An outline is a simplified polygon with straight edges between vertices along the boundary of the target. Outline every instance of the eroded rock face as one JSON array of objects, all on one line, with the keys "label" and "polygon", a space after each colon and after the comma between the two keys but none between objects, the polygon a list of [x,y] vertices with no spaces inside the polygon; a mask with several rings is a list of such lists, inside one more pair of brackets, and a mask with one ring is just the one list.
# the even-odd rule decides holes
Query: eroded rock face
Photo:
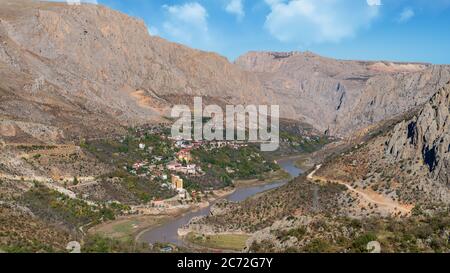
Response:
[{"label": "eroded rock face", "polygon": [[276,94],[276,102],[283,106],[285,111],[295,113],[320,130],[335,134],[344,136],[375,123],[405,112],[425,102],[441,87],[450,79],[450,67],[425,64],[415,64],[380,62],[344,61],[327,58],[308,52],[277,53],[273,52],[251,52],[236,60],[236,64],[245,70],[256,73],[266,89],[271,90]]},{"label": "eroded rock face", "polygon": [[225,58],[214,53],[199,51],[149,35],[144,22],[99,5],[85,5],[72,6],[62,3],[22,0],[0,0],[0,115],[3,120],[18,120],[32,124],[50,125],[62,129],[66,138],[76,138],[83,135],[103,136],[108,133],[121,133],[120,127],[161,121],[168,114],[173,104],[192,104],[192,96],[202,96],[205,103],[230,104],[279,104],[281,117],[309,123],[319,130],[333,135],[346,136],[358,130],[411,109],[427,101],[437,89],[450,79],[450,67],[425,64],[408,64],[333,60],[310,53],[288,52],[283,53],[265,52],[252,52],[240,57],[234,65]]},{"label": "eroded rock face", "polygon": [[418,115],[409,121],[405,121],[399,124],[394,128],[392,136],[388,142],[386,148],[386,153],[397,160],[408,159],[419,159],[421,163],[426,165],[430,173],[430,177],[435,180],[441,181],[450,187],[450,177],[449,173],[450,161],[450,84],[448,84],[432,97],[430,101],[426,103]]},{"label": "eroded rock face", "polygon": [[85,131],[107,131],[120,125],[130,126],[140,123],[156,122],[169,115],[170,106],[177,103],[192,104],[191,96],[208,97],[212,102],[247,103],[268,103],[268,98],[256,77],[251,73],[243,71],[223,57],[213,53],[199,51],[149,35],[144,22],[104,7],[95,5],[70,6],[64,3],[50,3],[22,0],[0,0],[0,77],[2,81],[0,88],[1,103],[0,114],[10,118],[55,125],[70,130],[81,128],[91,128]]}]

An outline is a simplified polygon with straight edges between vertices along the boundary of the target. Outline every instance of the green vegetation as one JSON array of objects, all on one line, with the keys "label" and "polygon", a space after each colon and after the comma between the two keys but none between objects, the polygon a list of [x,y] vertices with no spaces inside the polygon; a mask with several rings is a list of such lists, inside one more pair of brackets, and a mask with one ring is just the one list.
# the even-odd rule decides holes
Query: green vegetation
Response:
[{"label": "green vegetation", "polygon": [[307,231],[305,227],[297,227],[299,228],[295,228],[287,230],[279,231],[277,235],[277,237],[280,241],[284,241],[288,239],[290,238],[288,237],[294,237],[298,240],[302,240]]},{"label": "green vegetation", "polygon": [[[173,155],[176,151],[171,142],[160,135],[146,133],[141,136],[134,134],[129,134],[122,139],[119,140],[115,139],[96,140],[91,142],[83,142],[79,145],[84,148],[96,156],[100,160],[108,164],[112,164],[120,168],[124,166],[130,166],[137,161],[141,161],[146,159],[150,161],[156,157],[161,157],[161,163],[167,162],[173,158]],[[139,149],[139,144],[145,144],[145,149]]]},{"label": "green vegetation", "polygon": [[113,220],[117,214],[127,207],[116,204],[107,205],[107,203],[95,208],[84,201],[70,198],[60,193],[38,184],[35,185],[35,186],[23,195],[21,202],[23,203],[32,210],[34,214],[38,215],[43,219],[49,220],[51,222],[58,223],[62,222],[71,228],[75,228],[90,223],[97,223],[103,220]]},{"label": "green vegetation", "polygon": [[258,177],[261,181],[272,181],[287,180],[291,178],[291,176],[289,173],[282,169],[278,169],[273,171],[264,173],[262,176]]},{"label": "green vegetation", "polygon": [[446,252],[450,251],[450,244],[448,234],[450,231],[450,218],[448,211],[437,213],[434,215],[426,215],[414,216],[404,219],[392,219],[394,218],[383,219],[371,218],[359,223],[365,233],[353,239],[350,250],[353,252],[367,252],[366,247],[368,242],[376,240],[380,242],[382,247],[382,252]]},{"label": "green vegetation", "polygon": [[44,145],[19,145],[17,148],[26,152],[29,152],[43,150],[49,150],[57,148],[56,146]]},{"label": "green vegetation", "polygon": [[245,243],[249,236],[242,234],[229,234],[207,235],[203,235],[190,232],[186,237],[186,240],[196,245],[202,246],[204,247],[216,249],[235,250],[241,250],[245,248]]},{"label": "green vegetation", "polygon": [[85,242],[81,249],[81,253],[138,253],[149,252],[150,250],[147,245],[148,244],[142,243],[138,243],[131,239],[129,240],[119,240],[111,238],[104,237],[100,235],[90,235],[85,238]]},{"label": "green vegetation", "polygon": [[[158,134],[152,134],[134,129],[130,128],[128,135],[120,139],[106,139],[90,141],[91,142],[81,141],[80,146],[104,163],[113,167],[113,171],[101,177],[105,183],[107,179],[116,178],[120,178],[121,188],[127,192],[120,195],[126,195],[134,201],[132,202],[146,203],[154,199],[164,199],[172,197],[176,194],[170,189],[161,187],[161,183],[160,178],[156,177],[150,178],[153,173],[149,171],[148,165],[162,165],[170,161],[177,150],[170,141],[164,137],[164,133]],[[133,164],[144,161],[148,163],[146,166],[138,169],[133,169]],[[145,146],[139,148],[140,144]]]},{"label": "green vegetation", "polygon": [[125,241],[132,240],[142,231],[146,229],[158,226],[173,218],[167,215],[161,216],[147,215],[149,216],[135,215],[130,215],[132,216],[122,217],[113,221],[105,222],[95,226],[89,229],[89,234],[93,234],[98,235],[109,238],[113,238],[121,241]]},{"label": "green vegetation", "polygon": [[[179,150],[173,142],[167,138],[169,133],[163,126],[156,129],[136,128],[130,128],[127,135],[121,138],[87,141],[81,141],[80,146],[104,163],[113,167],[114,171],[103,176],[104,179],[117,177],[121,179],[122,186],[141,202],[145,203],[153,199],[163,199],[171,197],[176,193],[161,185],[165,182],[161,180],[161,175],[170,173],[166,168],[167,163],[172,161]],[[229,146],[217,148],[211,144],[203,143],[201,147],[191,151],[193,162],[180,162],[184,167],[189,163],[194,163],[205,172],[201,175],[180,175],[184,181],[184,188],[190,191],[199,191],[223,188],[232,185],[233,179],[270,179],[270,174],[279,169],[278,165],[264,158],[256,145],[252,145],[233,148]]]},{"label": "green vegetation", "polygon": [[[314,184],[308,181],[303,177],[298,177],[288,183],[284,186],[273,190],[268,193],[259,195],[240,202],[238,206],[230,206],[230,211],[224,214],[212,215],[199,222],[232,230],[241,230],[250,233],[263,229],[271,225],[276,221],[292,215],[298,211],[309,213],[312,211],[311,206],[316,203],[315,196],[321,196],[317,201],[317,206],[320,210],[332,214],[338,212],[338,207],[334,205],[336,200],[345,189],[345,186],[333,184],[321,185]],[[240,214],[240,218],[235,216]]]},{"label": "green vegetation", "polygon": [[154,199],[164,199],[172,197],[175,193],[170,189],[161,187],[159,180],[151,180],[145,177],[141,177],[132,175],[124,170],[118,169],[117,170],[109,174],[103,176],[102,178],[105,182],[106,179],[116,177],[121,179],[120,183],[125,190],[135,199],[139,200],[142,203],[146,203]]},{"label": "green vegetation", "polygon": [[316,151],[322,148],[326,144],[330,143],[330,140],[325,136],[316,136],[306,137],[299,134],[295,134],[285,131],[280,131],[280,139],[285,142],[287,142],[294,148],[298,151],[304,153],[311,153]]},{"label": "green vegetation", "polygon": [[66,230],[56,228],[52,225],[49,225],[36,217],[32,217],[27,213],[17,210],[8,206],[0,205],[0,250],[7,252],[16,253],[56,252],[64,252],[67,242],[73,240]]},{"label": "green vegetation", "polygon": [[355,252],[367,252],[367,244],[372,241],[376,241],[377,240],[377,236],[375,234],[371,233],[367,233],[358,237],[353,241],[352,246],[352,250]]},{"label": "green vegetation", "polygon": [[41,242],[38,240],[27,240],[29,241],[21,240],[17,240],[19,241],[15,241],[14,245],[0,245],[0,249],[5,252],[8,253],[37,253],[35,252],[51,253],[60,252],[51,245]]},{"label": "green vegetation", "polygon": [[[450,243],[449,239],[450,229],[450,217],[448,210],[429,215],[422,214],[413,216],[406,218],[377,218],[377,217],[361,219],[337,218],[324,218],[316,220],[308,225],[308,231],[302,226],[285,231],[273,231],[277,237],[277,241],[284,242],[294,236],[299,242],[289,247],[289,252],[339,252],[362,253],[368,252],[367,244],[372,241],[378,241],[381,245],[381,251],[386,253],[399,252],[429,252],[448,253],[450,250]],[[285,249],[276,249],[274,243],[266,240],[265,242],[253,243],[250,250],[257,252],[263,252],[286,251]],[[345,228],[345,233],[341,232]]]},{"label": "green vegetation", "polygon": [[197,150],[192,151],[192,153],[199,162],[203,170],[204,170],[212,176],[220,179],[225,183],[229,183],[233,179],[241,179],[264,178],[263,174],[270,171],[278,170],[279,166],[272,162],[265,159],[261,154],[257,147],[253,146],[249,146],[236,149],[229,147],[224,147],[212,150],[206,150],[201,148]]},{"label": "green vegetation", "polygon": [[333,252],[331,251],[330,250],[331,246],[329,242],[328,241],[321,238],[316,238],[312,240],[311,241],[311,242],[305,246],[304,251],[304,252],[313,253],[324,253]]}]

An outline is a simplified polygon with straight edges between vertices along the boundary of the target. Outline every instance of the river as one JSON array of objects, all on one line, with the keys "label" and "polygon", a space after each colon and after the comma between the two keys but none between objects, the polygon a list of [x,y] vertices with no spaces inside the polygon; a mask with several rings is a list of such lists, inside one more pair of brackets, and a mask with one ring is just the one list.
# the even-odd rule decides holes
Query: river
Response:
[{"label": "river", "polygon": [[[159,242],[172,243],[181,246],[183,245],[183,241],[178,235],[178,228],[188,224],[193,217],[202,216],[206,216],[210,214],[210,209],[214,202],[210,206],[187,213],[160,226],[144,232],[139,238],[140,241],[151,243]],[[277,188],[287,183],[287,181],[280,181],[274,182],[268,184],[244,187],[239,187],[231,194],[224,198],[229,201],[236,202],[240,202],[256,194]],[[294,166],[295,159],[284,159],[278,161],[278,164],[293,177],[299,176],[303,171]]]}]

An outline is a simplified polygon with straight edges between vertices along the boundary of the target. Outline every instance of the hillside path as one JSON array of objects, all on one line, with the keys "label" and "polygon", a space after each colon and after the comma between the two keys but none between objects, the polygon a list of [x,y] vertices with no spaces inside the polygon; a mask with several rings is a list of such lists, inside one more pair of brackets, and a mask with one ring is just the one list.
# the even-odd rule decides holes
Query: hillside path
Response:
[{"label": "hillside path", "polygon": [[315,170],[308,174],[307,179],[313,182],[319,181],[325,183],[336,183],[345,186],[349,190],[354,193],[360,198],[370,203],[376,204],[380,206],[386,207],[394,211],[399,211],[405,214],[410,214],[413,206],[401,204],[396,202],[391,199],[374,192],[373,193],[369,193],[363,190],[357,189],[350,185],[346,182],[341,180],[330,179],[314,175],[320,169],[321,165],[317,165]]}]

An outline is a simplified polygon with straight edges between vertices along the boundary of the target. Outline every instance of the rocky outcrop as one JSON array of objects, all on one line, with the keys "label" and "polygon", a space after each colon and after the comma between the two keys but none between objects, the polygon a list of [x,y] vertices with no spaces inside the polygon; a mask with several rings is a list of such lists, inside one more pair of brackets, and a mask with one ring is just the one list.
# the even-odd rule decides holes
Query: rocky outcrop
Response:
[{"label": "rocky outcrop", "polygon": [[441,87],[450,79],[450,67],[427,64],[411,63],[371,62],[337,60],[323,57],[310,52],[295,52],[285,53],[263,52],[251,52],[237,59],[235,63],[245,70],[255,73],[266,88],[276,94],[275,102],[283,106],[285,113],[295,113],[297,117],[302,117],[307,122],[314,125],[317,129],[334,134],[345,136],[378,122],[406,112],[425,102]]},{"label": "rocky outcrop", "polygon": [[315,128],[333,135],[346,136],[358,130],[411,109],[427,101],[437,89],[450,79],[450,68],[446,66],[436,66],[428,64],[346,61],[329,59],[309,52],[251,52],[241,57],[233,65],[225,58],[214,53],[196,50],[150,35],[143,21],[99,5],[69,5],[61,3],[25,0],[0,0],[0,121],[19,121],[35,127],[22,130],[16,126],[12,129],[2,126],[0,137],[20,136],[24,139],[36,140],[35,136],[29,134],[40,130],[41,124],[63,130],[57,137],[72,139],[81,136],[103,136],[107,134],[123,133],[123,127],[160,121],[169,115],[170,107],[175,104],[190,104],[192,96],[202,96],[205,103],[228,104],[279,104],[282,117],[312,124]]},{"label": "rocky outcrop", "polygon": [[394,157],[397,161],[404,159],[419,159],[421,163],[426,165],[429,171],[430,176],[433,180],[440,181],[450,189],[450,176],[449,172],[450,166],[450,82],[433,96],[429,102],[425,104],[423,108],[417,116],[410,120],[402,122],[395,127],[391,137],[386,146],[386,153],[390,156]]},{"label": "rocky outcrop", "polygon": [[71,6],[66,4],[24,0],[0,0],[0,86],[0,119],[11,119],[57,126],[75,135],[110,132],[118,127],[160,121],[162,117],[169,115],[170,106],[177,103],[193,103],[186,99],[193,96],[203,96],[205,101],[220,103],[267,102],[268,97],[255,76],[229,63],[227,59],[214,53],[199,51],[149,35],[144,22],[99,5],[86,4]]}]

